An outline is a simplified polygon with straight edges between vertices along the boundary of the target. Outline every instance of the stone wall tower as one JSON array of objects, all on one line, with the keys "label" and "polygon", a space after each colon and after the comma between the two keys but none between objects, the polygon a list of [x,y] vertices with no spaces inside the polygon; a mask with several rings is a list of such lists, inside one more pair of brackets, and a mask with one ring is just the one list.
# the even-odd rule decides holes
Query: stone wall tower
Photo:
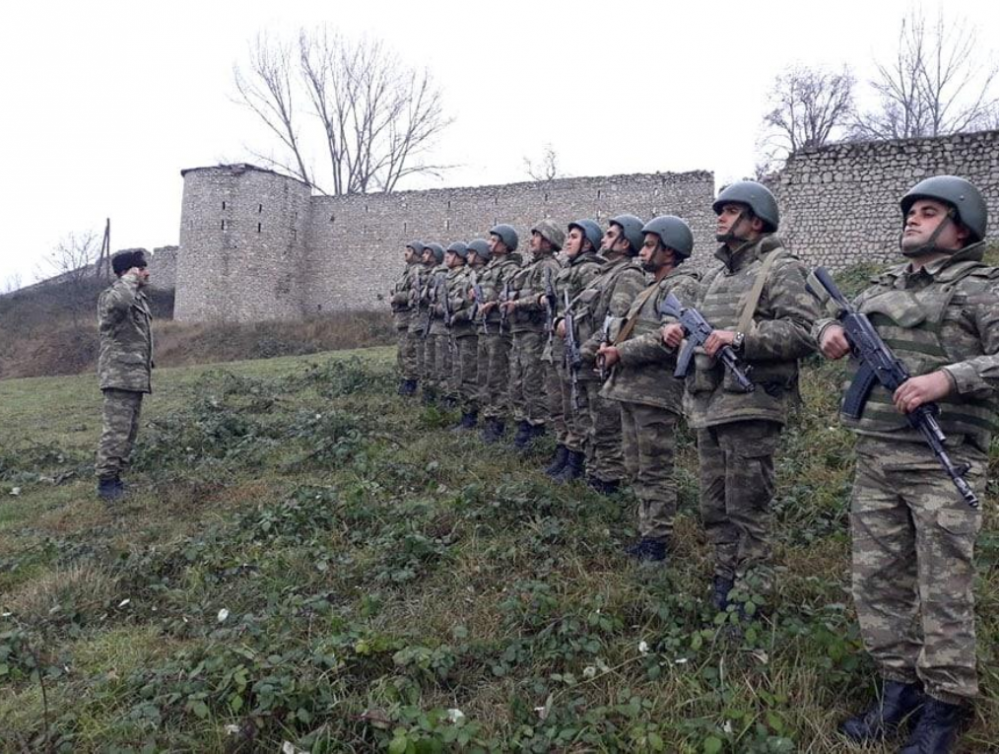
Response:
[{"label": "stone wall tower", "polygon": [[236,164],[183,170],[184,185],[178,257],[175,319],[179,321],[253,321],[302,318],[306,306],[300,274],[305,258],[305,233],[310,207],[311,189],[303,182],[246,164]]}]

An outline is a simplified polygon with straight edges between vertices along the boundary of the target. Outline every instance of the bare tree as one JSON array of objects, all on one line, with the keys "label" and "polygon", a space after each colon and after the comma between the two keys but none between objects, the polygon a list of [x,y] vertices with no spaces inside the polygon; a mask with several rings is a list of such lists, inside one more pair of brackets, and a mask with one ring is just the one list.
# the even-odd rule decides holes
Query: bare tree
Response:
[{"label": "bare tree", "polygon": [[17,291],[23,286],[21,273],[14,272],[8,275],[4,281],[3,287],[0,290],[0,295],[6,295]]},{"label": "bare tree", "polygon": [[551,144],[545,144],[541,158],[537,163],[528,157],[523,158],[526,171],[530,178],[534,181],[542,182],[543,181],[548,182],[565,176],[560,172],[558,165],[558,155]]},{"label": "bare tree", "polygon": [[965,20],[945,24],[943,12],[939,12],[937,21],[930,27],[920,13],[901,22],[897,51],[893,60],[876,63],[876,75],[869,83],[879,99],[876,109],[859,113],[852,127],[852,136],[863,139],[887,139],[935,136],[987,128],[996,123],[997,99],[993,94],[993,86],[998,71],[995,59],[983,60],[977,53],[979,47],[977,31]]},{"label": "bare tree", "polygon": [[[234,70],[239,101],[255,113],[278,140],[284,158],[253,151],[254,156],[272,167],[295,176],[321,192],[335,195],[395,190],[402,179],[415,174],[439,175],[447,167],[422,161],[439,134],[453,121],[444,115],[441,94],[428,72],[407,67],[378,40],[351,40],[325,27],[312,31],[302,30],[294,45],[259,34],[251,47],[248,66]],[[310,148],[322,143],[330,172],[314,170],[308,156]],[[311,123],[320,127],[311,139],[304,135]]]},{"label": "bare tree", "polygon": [[757,170],[767,172],[769,165],[801,149],[823,145],[845,134],[853,115],[853,94],[855,78],[847,66],[836,72],[797,66],[787,70],[776,77],[769,99],[769,108],[764,117],[765,136],[763,142],[768,160]]},{"label": "bare tree", "polygon": [[61,239],[35,275],[39,279],[60,287],[60,294],[57,299],[61,307],[68,312],[76,329],[81,327],[83,317],[90,309],[93,303],[93,294],[99,283],[94,276],[94,266],[101,248],[100,238],[93,230],[80,233],[69,233]]}]

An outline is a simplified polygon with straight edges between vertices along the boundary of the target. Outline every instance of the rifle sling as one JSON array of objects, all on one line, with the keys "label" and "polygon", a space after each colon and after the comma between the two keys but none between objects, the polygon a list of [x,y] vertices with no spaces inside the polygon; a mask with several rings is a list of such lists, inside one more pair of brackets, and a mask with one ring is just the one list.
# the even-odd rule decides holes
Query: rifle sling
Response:
[{"label": "rifle sling", "polygon": [[659,282],[656,282],[639,295],[633,305],[634,309],[634,313],[625,323],[614,340],[613,345],[617,346],[629,338],[637,323],[641,312],[649,298],[659,289]]},{"label": "rifle sling", "polygon": [[741,313],[737,326],[737,331],[746,334],[753,323],[753,316],[759,303],[767,277],[777,255],[777,248],[766,255],[756,277],[748,298]]}]

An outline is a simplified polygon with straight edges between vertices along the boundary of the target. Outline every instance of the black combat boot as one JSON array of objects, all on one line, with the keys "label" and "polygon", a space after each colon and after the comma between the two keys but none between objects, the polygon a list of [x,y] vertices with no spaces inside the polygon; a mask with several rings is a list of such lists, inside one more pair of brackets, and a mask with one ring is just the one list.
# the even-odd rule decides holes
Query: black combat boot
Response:
[{"label": "black combat boot", "polygon": [[666,560],[666,555],[667,547],[665,542],[644,537],[638,543],[626,548],[626,554],[631,557],[641,562],[662,562]]},{"label": "black combat boot", "polygon": [[557,482],[562,483],[567,483],[581,478],[584,474],[585,454],[581,451],[569,451],[566,464],[561,472],[554,477]]},{"label": "black combat boot", "polygon": [[443,409],[450,411],[455,409],[458,405],[458,399],[451,395],[445,397],[441,403]]},{"label": "black combat boot", "polygon": [[417,380],[413,379],[408,379],[404,381],[404,382],[401,394],[407,397],[411,397],[416,394],[417,390]]},{"label": "black combat boot", "polygon": [[477,425],[478,422],[477,411],[469,411],[467,412],[463,412],[460,422],[452,428],[452,432],[464,432],[473,430]]},{"label": "black combat boot", "polygon": [[97,492],[99,498],[106,502],[112,502],[121,499],[125,493],[124,485],[119,478],[113,478],[111,479],[100,479],[98,483]]},{"label": "black combat boot", "polygon": [[398,386],[397,394],[401,396],[405,395],[406,383],[407,382],[405,379],[401,379]]},{"label": "black combat boot", "polygon": [[503,436],[505,428],[505,424],[502,420],[495,418],[489,418],[481,433],[481,438],[484,443],[489,444],[495,444],[501,440]]},{"label": "black combat boot", "polygon": [[899,754],[948,754],[968,711],[964,705],[951,704],[943,702],[928,696],[922,710],[919,721]]},{"label": "black combat boot", "polygon": [[596,477],[590,476],[587,480],[588,487],[603,495],[608,496],[616,494],[620,488],[620,480],[602,480]]},{"label": "black combat boot", "polygon": [[544,471],[545,475],[554,478],[564,469],[568,461],[568,457],[569,451],[563,443],[556,446],[556,452],[549,466]]},{"label": "black combat boot", "polygon": [[521,451],[525,450],[531,441],[532,437],[532,428],[530,424],[527,420],[521,420],[518,424],[518,428],[513,441],[513,449]]},{"label": "black combat boot", "polygon": [[720,576],[714,576],[713,581],[712,594],[711,599],[713,607],[719,612],[725,612],[729,605],[729,595],[734,587],[734,580]]},{"label": "black combat boot", "polygon": [[925,700],[925,696],[919,684],[910,684],[894,681],[885,681],[881,695],[871,706],[862,713],[846,720],[839,726],[840,733],[856,743],[863,743],[880,740],[896,732],[900,724],[912,714],[919,711]]}]

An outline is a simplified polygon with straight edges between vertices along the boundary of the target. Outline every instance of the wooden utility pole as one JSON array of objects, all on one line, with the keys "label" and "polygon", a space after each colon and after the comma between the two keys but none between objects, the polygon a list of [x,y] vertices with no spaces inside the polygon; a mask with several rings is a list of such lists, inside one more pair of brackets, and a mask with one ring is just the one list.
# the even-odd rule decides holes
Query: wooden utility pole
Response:
[{"label": "wooden utility pole", "polygon": [[101,250],[95,268],[95,276],[99,278],[102,276],[102,269],[104,270],[103,275],[105,279],[110,279],[111,275],[110,246],[110,218],[107,218],[102,243]]}]

